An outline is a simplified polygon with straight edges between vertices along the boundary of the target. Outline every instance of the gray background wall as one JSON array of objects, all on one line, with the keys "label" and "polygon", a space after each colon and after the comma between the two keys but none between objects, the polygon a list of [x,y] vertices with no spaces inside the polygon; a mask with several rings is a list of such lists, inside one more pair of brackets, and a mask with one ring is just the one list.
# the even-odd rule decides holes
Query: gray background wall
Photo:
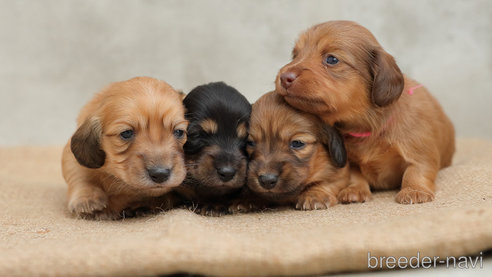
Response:
[{"label": "gray background wall", "polygon": [[428,87],[439,100],[456,125],[458,136],[492,138],[492,1],[386,1],[380,0],[334,1],[149,1],[106,0],[76,1],[16,1],[0,0],[0,145],[40,145],[65,143],[75,129],[75,119],[81,107],[92,95],[110,82],[145,75],[163,79],[175,87],[188,91],[197,85],[212,81],[223,80],[243,92],[251,102],[273,88],[273,81],[278,69],[289,61],[291,49],[298,34],[313,24],[329,20],[342,19],[355,20],[370,29],[388,51],[394,55],[403,71]]}]

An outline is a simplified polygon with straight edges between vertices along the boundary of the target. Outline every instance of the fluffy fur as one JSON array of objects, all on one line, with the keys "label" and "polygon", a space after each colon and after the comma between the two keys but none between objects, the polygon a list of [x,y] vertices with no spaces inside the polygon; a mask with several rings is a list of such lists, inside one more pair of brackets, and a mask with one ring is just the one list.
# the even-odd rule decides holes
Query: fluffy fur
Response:
[{"label": "fluffy fur", "polygon": [[271,205],[293,205],[298,209],[308,210],[317,209],[325,209],[337,203],[337,193],[349,184],[349,171],[346,154],[342,139],[335,129],[325,124],[313,115],[293,109],[278,95],[274,92],[270,92],[261,97],[253,106],[250,124],[250,130],[247,148],[250,159],[248,174],[248,189],[263,200],[258,202],[253,200],[241,202],[231,209],[241,210]]},{"label": "fluffy fur", "polygon": [[227,205],[237,194],[246,182],[247,158],[245,150],[251,106],[247,99],[235,89],[221,82],[217,82],[196,87],[187,95],[183,101],[187,111],[186,116],[190,123],[188,129],[188,142],[183,146],[186,155],[187,179],[177,191],[198,206],[193,207],[196,212],[206,215],[219,215],[226,212]]},{"label": "fluffy fur", "polygon": [[68,208],[74,214],[84,218],[115,219],[125,216],[124,210],[130,211],[143,207],[168,209],[172,203],[172,197],[166,193],[181,183],[185,177],[183,146],[186,141],[187,122],[184,117],[184,109],[181,95],[165,82],[145,77],[139,77],[126,81],[114,83],[96,95],[82,110],[78,118],[78,128],[64,149],[62,160],[63,175],[68,185]]},{"label": "fluffy fur", "polygon": [[[371,196],[370,187],[374,189],[388,189],[401,188],[396,197],[397,202],[406,204],[428,202],[434,199],[435,186],[434,181],[439,169],[450,165],[455,148],[454,127],[438,103],[424,87],[420,87],[410,94],[409,89],[419,84],[402,74],[393,57],[384,50],[369,31],[356,23],[347,21],[331,21],[314,26],[299,36],[293,51],[293,58],[291,62],[280,69],[276,81],[277,92],[291,105],[299,109],[316,114],[326,123],[336,126],[345,137],[349,160],[352,165],[353,183],[341,192],[339,197],[342,202],[363,202]],[[351,134],[371,132],[371,136],[357,137]]]}]

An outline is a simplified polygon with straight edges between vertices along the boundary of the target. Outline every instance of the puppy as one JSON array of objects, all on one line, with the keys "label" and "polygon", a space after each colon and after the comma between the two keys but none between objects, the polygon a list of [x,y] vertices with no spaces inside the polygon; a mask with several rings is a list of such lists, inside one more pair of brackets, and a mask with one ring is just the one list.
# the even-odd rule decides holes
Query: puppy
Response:
[{"label": "puppy", "polygon": [[181,95],[165,82],[146,77],[139,77],[126,81],[113,83],[95,96],[82,110],[78,118],[78,128],[64,149],[62,160],[63,175],[68,185],[68,207],[71,212],[80,217],[98,219],[116,219],[124,216],[124,210],[154,205],[158,208],[166,209],[170,208],[172,197],[165,194],[184,180],[186,173],[184,161],[183,145],[186,141],[186,129],[188,124],[184,117],[184,109]]},{"label": "puppy", "polygon": [[325,124],[313,115],[296,110],[288,105],[282,98],[274,92],[270,92],[261,97],[257,102],[253,104],[247,150],[250,158],[248,174],[248,188],[263,200],[256,203],[252,199],[239,204],[235,208],[239,210],[247,210],[251,207],[274,205],[293,205],[298,209],[306,210],[325,209],[337,203],[337,193],[349,184],[349,171],[346,154],[342,138],[333,128]]},{"label": "puppy", "polygon": [[455,148],[454,127],[438,103],[422,85],[402,74],[393,57],[384,50],[369,31],[356,23],[347,21],[331,21],[314,26],[301,35],[294,48],[292,61],[279,70],[276,80],[276,91],[293,107],[318,115],[325,123],[334,124],[344,136],[349,160],[352,165],[353,183],[341,192],[339,197],[342,202],[363,202],[371,197],[370,187],[374,189],[385,189],[402,188],[396,196],[396,201],[403,204],[428,202],[434,199],[435,186],[434,182],[439,169],[450,165]]},{"label": "puppy", "polygon": [[186,159],[187,175],[185,182],[178,188],[178,192],[188,200],[199,206],[194,208],[197,213],[216,216],[225,213],[229,202],[234,199],[244,185],[246,180],[247,160],[245,148],[248,132],[248,124],[251,111],[251,106],[247,99],[235,89],[222,82],[218,82],[196,87],[182,100],[186,108],[185,118],[189,120],[188,135],[188,140],[184,146]]}]

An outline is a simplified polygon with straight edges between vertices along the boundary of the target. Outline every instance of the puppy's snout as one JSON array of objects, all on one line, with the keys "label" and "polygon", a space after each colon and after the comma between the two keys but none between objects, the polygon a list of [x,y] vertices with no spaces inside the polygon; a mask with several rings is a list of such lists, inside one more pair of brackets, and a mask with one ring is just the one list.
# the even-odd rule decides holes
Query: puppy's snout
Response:
[{"label": "puppy's snout", "polygon": [[230,180],[235,176],[236,172],[236,171],[233,167],[227,166],[223,166],[225,167],[221,167],[217,168],[217,172],[219,176],[220,179],[225,182]]},{"label": "puppy's snout", "polygon": [[272,174],[263,174],[265,175],[260,175],[258,179],[261,186],[266,189],[272,189],[277,183],[278,179],[278,175]]},{"label": "puppy's snout", "polygon": [[147,171],[149,176],[153,182],[158,183],[162,183],[168,180],[171,174],[171,170],[168,168],[156,167],[152,167],[154,168],[148,168]]},{"label": "puppy's snout", "polygon": [[298,76],[297,75],[296,73],[289,71],[288,71],[281,74],[280,77],[281,84],[284,89],[288,89],[294,82]]}]

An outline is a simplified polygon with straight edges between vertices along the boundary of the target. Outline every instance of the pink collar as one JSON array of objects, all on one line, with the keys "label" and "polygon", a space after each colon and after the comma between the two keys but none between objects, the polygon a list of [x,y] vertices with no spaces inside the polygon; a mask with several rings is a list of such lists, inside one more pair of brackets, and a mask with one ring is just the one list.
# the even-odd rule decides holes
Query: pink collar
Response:
[{"label": "pink collar", "polygon": [[[371,136],[373,134],[370,132],[363,132],[359,133],[353,132],[348,132],[347,135],[358,138],[362,138]],[[414,90],[419,88],[424,86],[420,84],[417,85],[408,89],[407,93],[410,95],[412,95],[414,94]],[[390,120],[391,122],[391,116],[390,118],[386,125],[387,125]]]},{"label": "pink collar", "polygon": [[371,136],[372,133],[370,132],[358,133],[352,132],[350,132],[347,134],[353,137],[361,138],[363,137],[367,137]]}]

